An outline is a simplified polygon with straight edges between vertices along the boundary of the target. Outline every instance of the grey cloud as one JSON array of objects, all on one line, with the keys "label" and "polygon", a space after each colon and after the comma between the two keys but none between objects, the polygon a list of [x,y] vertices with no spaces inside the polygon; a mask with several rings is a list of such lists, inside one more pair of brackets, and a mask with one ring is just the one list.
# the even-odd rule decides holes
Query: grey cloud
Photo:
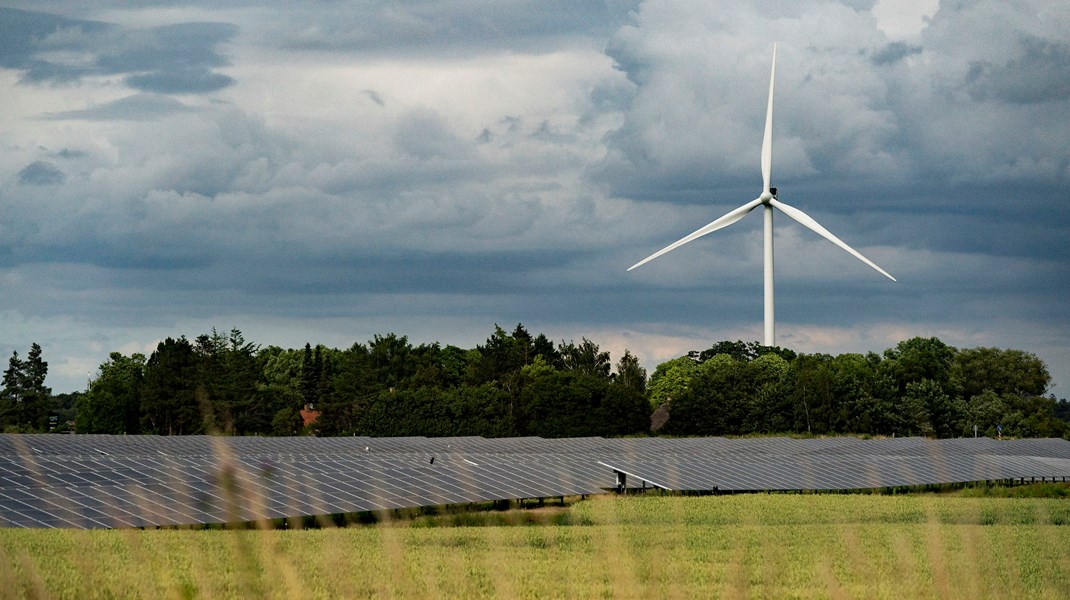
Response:
[{"label": "grey cloud", "polygon": [[126,32],[122,39],[122,45],[115,53],[102,55],[98,60],[99,67],[107,73],[137,73],[126,78],[127,83],[133,87],[146,91],[165,93],[203,93],[217,90],[232,84],[234,80],[228,76],[213,72],[212,69],[229,65],[229,60],[217,52],[216,46],[228,41],[236,35],[237,27],[222,23],[184,23],[180,24]]},{"label": "grey cloud", "polygon": [[1021,55],[1000,65],[982,60],[972,62],[966,76],[966,83],[972,97],[980,102],[992,98],[1016,104],[1030,104],[1065,100],[1070,98],[1070,44],[1050,41],[1033,36],[1021,34],[1019,43]]},{"label": "grey cloud", "polygon": [[228,86],[234,83],[234,79],[228,76],[214,72],[205,68],[190,68],[170,71],[160,71],[144,75],[136,75],[125,78],[126,83],[134,88],[157,93],[189,93],[193,94],[211,92]]},{"label": "grey cloud", "polygon": [[433,158],[455,160],[467,157],[471,152],[471,146],[458,138],[443,119],[433,112],[428,110],[414,111],[399,124],[394,135],[395,145],[405,153],[422,160],[428,160]]},{"label": "grey cloud", "polygon": [[548,121],[544,120],[540,124],[530,136],[533,139],[552,144],[566,144],[575,141],[575,136],[569,133],[562,133],[552,128]]},{"label": "grey cloud", "polygon": [[63,183],[66,178],[65,174],[53,164],[42,161],[36,161],[23,168],[18,174],[20,183],[28,185],[54,185]]},{"label": "grey cloud", "polygon": [[[163,31],[68,26],[46,36],[53,49],[91,50],[86,68],[113,71],[130,85],[167,93],[226,85],[197,79],[248,73],[256,85],[228,89],[228,104],[186,102],[150,93],[48,116],[68,123],[16,122],[19,149],[0,148],[10,174],[38,157],[69,174],[62,185],[21,187],[16,176],[0,182],[2,279],[28,283],[4,288],[5,306],[40,323],[85,323],[94,331],[116,331],[134,321],[167,335],[203,333],[168,326],[222,317],[258,342],[279,344],[279,322],[303,341],[324,341],[322,332],[359,339],[390,330],[431,341],[437,337],[428,322],[463,318],[478,343],[496,320],[578,338],[591,328],[716,339],[761,334],[761,217],[756,214],[632,274],[626,266],[755,196],[771,41],[779,39],[773,174],[787,200],[901,279],[895,285],[808,231],[777,216],[779,318],[784,337],[881,325],[891,335],[943,335],[928,324],[980,333],[975,344],[1035,347],[1026,334],[1010,339],[997,321],[1010,315],[1066,344],[1065,264],[1070,264],[1070,203],[1063,202],[1068,160],[1065,100],[1012,103],[1008,91],[1020,82],[1033,98],[1054,95],[1029,70],[1061,77],[1062,41],[1049,36],[1031,47],[1013,29],[1040,36],[1041,28],[989,18],[990,0],[943,6],[916,46],[889,44],[865,12],[872,1],[774,0],[735,4],[682,0],[577,4],[573,15],[564,4],[366,1],[357,3],[271,4],[233,12],[244,34],[202,23]],[[571,68],[552,95],[473,112],[438,98],[432,79],[400,94],[406,82],[363,77],[359,65],[387,66],[399,56],[443,77],[473,53],[546,53],[567,45],[570,51],[529,61],[539,69],[561,67],[582,49],[607,47],[610,57],[576,81]],[[359,102],[343,117],[301,105],[264,104],[246,94],[283,85],[277,74],[336,72],[346,64],[346,81],[330,81]],[[27,40],[16,68],[54,83],[83,73]],[[280,70],[264,69],[259,55],[228,74],[225,61],[255,56],[259,46],[276,44],[345,52],[344,57],[272,48]],[[211,13],[207,0],[195,0],[156,14]],[[55,107],[54,85],[16,90]],[[971,61],[981,65],[965,84]]]},{"label": "grey cloud", "polygon": [[872,55],[871,60],[874,64],[879,66],[894,64],[909,56],[919,54],[923,51],[922,47],[905,43],[900,41],[890,43]]},{"label": "grey cloud", "polygon": [[[221,44],[229,41],[238,33],[235,26],[223,23],[184,23],[144,29],[124,29],[107,23],[75,20],[42,13],[0,8],[0,66],[23,71],[23,81],[29,83],[75,81],[90,75],[126,75],[127,84],[142,91],[197,94],[219,90],[232,84],[233,78],[213,71],[230,63],[216,48]],[[56,50],[91,57],[73,62],[54,57]]]},{"label": "grey cloud", "polygon": [[[43,13],[0,7],[0,65],[7,68],[26,71],[26,79],[33,81],[47,79],[60,79],[77,76],[77,72],[34,58],[41,49],[66,49],[78,47],[83,36],[103,35],[113,28],[109,25],[101,22],[76,20]],[[65,43],[60,41],[64,37],[55,35],[65,31],[73,40]]]},{"label": "grey cloud", "polygon": [[223,23],[182,23],[145,29],[123,31],[116,47],[102,54],[97,62],[107,72],[116,73],[136,71],[153,71],[179,69],[195,65],[201,67],[218,67],[228,65],[230,61],[217,52],[216,46],[231,39],[238,32],[235,26]]},{"label": "grey cloud", "polygon": [[51,120],[124,121],[146,121],[159,119],[165,116],[194,110],[181,102],[169,97],[152,94],[137,94],[86,109],[45,114],[45,118]]},{"label": "grey cloud", "polygon": [[634,2],[612,2],[609,8],[604,0],[550,0],[534,3],[523,0],[503,0],[489,4],[432,0],[401,3],[376,0],[365,0],[356,10],[352,5],[320,6],[314,18],[304,11],[295,13],[280,37],[284,45],[293,48],[327,50],[357,50],[368,53],[413,54],[431,53],[438,56],[461,53],[486,53],[501,49],[520,50],[545,49],[559,46],[566,40],[593,35],[602,37],[612,31],[615,19],[625,19]]},{"label": "grey cloud", "polygon": [[532,278],[532,272],[559,266],[583,255],[583,251],[564,249],[515,250],[505,249],[494,253],[449,251],[437,252],[368,248],[349,250],[326,261],[320,256],[296,263],[305,275],[300,282],[285,281],[271,271],[275,260],[259,262],[257,276],[235,282],[241,288],[253,293],[266,293],[284,290],[315,295],[365,293],[432,293],[481,295],[535,293],[549,289]]},{"label": "grey cloud", "polygon": [[188,270],[202,270],[212,265],[213,260],[206,250],[189,248],[178,245],[162,247],[152,239],[137,236],[126,244],[105,244],[100,240],[81,240],[60,245],[38,245],[33,256],[24,256],[20,262],[80,264],[115,270],[147,270],[169,272]]},{"label": "grey cloud", "polygon": [[[950,182],[983,180],[987,183],[1030,180],[1064,181],[1070,175],[1065,140],[1070,128],[1064,103],[1070,96],[1070,44],[1042,32],[1052,30],[1029,16],[1028,8],[1011,9],[1004,3],[983,1],[942,8],[917,45],[887,42],[869,19],[848,20],[837,12],[838,26],[815,32],[837,3],[813,1],[772,9],[760,16],[746,6],[708,12],[697,8],[687,17],[706,28],[681,29],[679,13],[649,5],[614,35],[606,50],[634,86],[630,92],[621,89],[623,124],[606,136],[607,157],[590,172],[622,197],[680,202],[711,201],[748,194],[756,175],[770,43],[754,43],[747,28],[731,29],[720,25],[772,19],[780,29],[774,128],[774,177],[789,191],[820,180],[824,199],[836,210],[850,209],[850,190],[859,179],[868,182],[869,205],[889,209],[904,187],[927,194],[945,190]],[[924,49],[926,60],[904,61]],[[1024,107],[1002,110],[1007,103]],[[820,48],[812,41],[822,33]],[[1004,22],[1019,15],[1023,22]],[[1010,59],[993,60],[1002,53]]]},{"label": "grey cloud", "polygon": [[89,155],[85,152],[80,150],[76,150],[68,148],[64,148],[56,152],[49,154],[55,158],[68,159],[72,159],[83,158]]}]

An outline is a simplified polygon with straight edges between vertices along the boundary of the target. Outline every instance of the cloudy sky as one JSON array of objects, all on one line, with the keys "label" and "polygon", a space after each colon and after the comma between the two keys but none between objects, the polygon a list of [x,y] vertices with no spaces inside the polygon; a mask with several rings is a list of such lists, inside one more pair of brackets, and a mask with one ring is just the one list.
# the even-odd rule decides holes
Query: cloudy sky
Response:
[{"label": "cloudy sky", "polygon": [[772,45],[778,41],[772,180],[780,195],[897,277],[896,284],[784,216],[776,220],[778,344],[806,352],[878,352],[912,336],[935,336],[958,347],[992,346],[1028,349],[1046,360],[1065,398],[1070,376],[1070,3],[1047,0],[765,0],[745,2],[603,0],[457,0],[280,2],[0,0],[0,353],[42,344],[55,391],[80,391],[110,351],[150,352],[160,338],[239,327],[255,343],[297,348],[307,341],[341,347],[387,332],[469,348],[485,340],[496,323],[545,333],[556,340],[590,337],[618,357],[627,346],[648,366],[724,339],[759,340],[762,334],[761,216],[756,214],[628,273],[626,267],[761,193],[759,159]]}]

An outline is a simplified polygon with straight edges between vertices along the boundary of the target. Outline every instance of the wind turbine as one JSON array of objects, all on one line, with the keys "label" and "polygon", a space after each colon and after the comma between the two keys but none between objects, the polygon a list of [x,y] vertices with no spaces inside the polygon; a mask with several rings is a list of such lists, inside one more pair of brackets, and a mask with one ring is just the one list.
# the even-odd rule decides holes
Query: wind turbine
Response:
[{"label": "wind turbine", "polygon": [[759,206],[763,206],[764,218],[764,345],[775,346],[774,303],[773,207],[775,207],[792,219],[833,243],[890,279],[896,281],[894,277],[835,236],[813,219],[798,209],[779,201],[776,187],[770,188],[772,149],[772,115],[775,72],[776,47],[774,43],[764,135],[761,153],[761,167],[763,179],[763,191],[759,197],[726,214],[694,232],[662,249],[630,267],[630,271],[666,253],[698,238],[734,223]]}]

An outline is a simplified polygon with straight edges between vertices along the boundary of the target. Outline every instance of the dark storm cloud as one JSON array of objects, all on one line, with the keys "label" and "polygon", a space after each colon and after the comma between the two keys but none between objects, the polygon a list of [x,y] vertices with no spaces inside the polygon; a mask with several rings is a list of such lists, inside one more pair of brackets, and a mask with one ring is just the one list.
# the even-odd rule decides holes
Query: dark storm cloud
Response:
[{"label": "dark storm cloud", "polygon": [[110,25],[100,22],[69,19],[50,14],[0,7],[0,67],[25,71],[24,79],[28,81],[39,81],[48,79],[62,81],[76,78],[84,74],[84,70],[65,68],[36,57],[41,50],[59,50],[82,49],[86,36],[103,36],[113,29]]},{"label": "dark storm cloud", "polygon": [[184,69],[169,71],[160,71],[144,75],[135,75],[126,78],[125,82],[133,88],[160,93],[190,93],[194,94],[214,91],[231,85],[234,81],[231,77],[217,73],[205,68]]},{"label": "dark storm cloud", "polygon": [[[253,277],[235,282],[238,288],[257,293],[284,290],[315,295],[374,293],[432,293],[473,295],[532,294],[549,291],[532,278],[533,273],[559,266],[590,252],[565,249],[513,250],[506,249],[495,253],[435,252],[404,250],[386,252],[376,248],[354,248],[325,260],[319,255],[294,262],[292,257],[281,256],[259,263],[264,270]],[[286,281],[273,274],[272,267],[281,261],[300,268],[305,275],[300,282]]]},{"label": "dark storm cloud", "polygon": [[233,25],[218,23],[184,23],[125,32],[120,49],[112,54],[102,55],[98,60],[98,66],[107,73],[139,73],[126,78],[126,82],[133,87],[146,91],[164,93],[203,93],[217,90],[232,84],[233,78],[212,71],[212,69],[229,65],[229,61],[215,49],[219,44],[229,41],[238,31]]},{"label": "dark storm cloud", "polygon": [[977,100],[997,99],[1016,104],[1031,104],[1066,100],[1070,95],[1070,44],[1045,40],[1034,36],[1019,34],[1020,55],[1001,64],[995,64],[983,60],[971,62],[969,70],[966,75],[966,84],[972,97]]},{"label": "dark storm cloud", "polygon": [[19,180],[22,184],[43,186],[44,185],[54,185],[63,183],[66,178],[65,174],[53,164],[42,161],[36,161],[23,168],[18,174]]},{"label": "dark storm cloud", "polygon": [[238,31],[233,25],[221,23],[183,23],[144,29],[127,29],[101,22],[76,20],[37,12],[0,8],[0,66],[23,71],[23,82],[31,83],[75,81],[90,75],[126,75],[125,82],[132,87],[146,92],[199,94],[219,90],[232,84],[234,79],[213,69],[228,66],[230,61],[216,50],[218,46],[231,40]]},{"label": "dark storm cloud", "polygon": [[900,41],[896,41],[888,44],[873,54],[870,60],[876,65],[887,65],[894,64],[909,56],[919,54],[923,51],[922,46],[913,45]]},{"label": "dark storm cloud", "polygon": [[[76,328],[103,336],[85,368],[69,368],[67,390],[123,343],[203,330],[175,330],[175,322],[237,325],[261,343],[279,343],[280,322],[303,344],[326,335],[362,337],[391,330],[414,338],[464,344],[466,339],[429,329],[431,321],[474,323],[478,342],[494,324],[539,321],[574,339],[595,330],[644,333],[659,359],[688,348],[664,338],[757,339],[761,329],[761,215],[757,214],[628,274],[627,266],[757,195],[761,185],[759,155],[773,39],[779,40],[773,176],[784,198],[900,279],[894,284],[809,231],[777,215],[778,311],[786,340],[833,339],[800,351],[882,350],[911,335],[945,335],[948,343],[1038,348],[1029,338],[1040,331],[1066,347],[1065,264],[1070,264],[1067,135],[1067,42],[1052,34],[1065,24],[1041,22],[1028,5],[986,0],[943,4],[921,33],[905,42],[884,35],[870,1],[760,0],[744,4],[690,0],[571,2],[437,0],[230,4],[197,0],[180,4],[41,1],[57,14],[0,12],[0,24],[22,23],[0,39],[0,65],[39,85],[13,87],[10,118],[0,113],[0,267],[6,340],[20,321],[28,336],[47,320],[59,341]],[[38,160],[67,177],[50,185],[26,185],[17,173]],[[213,101],[170,95],[212,92]],[[154,329],[131,333],[117,331],[132,323]]]},{"label": "dark storm cloud", "polygon": [[[897,210],[918,196],[933,198],[960,213],[1003,202],[989,194],[963,202],[961,184],[975,180],[1020,185],[1019,181],[1064,181],[1070,174],[1064,138],[1070,130],[1065,117],[1070,90],[1070,45],[1048,34],[1011,32],[992,13],[1030,14],[992,1],[942,9],[916,45],[863,33],[868,24],[851,13],[829,16],[839,10],[834,2],[813,1],[770,11],[782,25],[768,37],[780,40],[773,139],[773,177],[791,198],[819,198],[825,211]],[[724,27],[725,23],[746,22],[756,10],[742,6],[729,11],[699,10],[687,16],[699,25],[688,29],[680,13],[645,6],[633,25],[622,27],[611,39],[606,51],[636,87],[625,97],[623,125],[606,135],[607,157],[590,172],[619,196],[676,203],[741,203],[753,197],[760,180],[757,167],[771,43],[750,41],[746,31]],[[1024,208],[1041,208],[1044,195],[1010,194]],[[1046,31],[1038,21],[1013,25]],[[906,61],[924,50],[926,60]],[[1007,46],[1002,61],[991,59]],[[821,46],[810,41],[821,35]]]},{"label": "dark storm cloud", "polygon": [[177,244],[164,247],[141,236],[136,236],[142,243],[115,244],[104,240],[83,239],[79,240],[68,240],[53,244],[47,242],[36,244],[32,253],[27,253],[17,248],[7,248],[0,259],[0,265],[8,266],[18,264],[41,264],[50,263],[99,267],[110,270],[141,272],[148,271],[172,274],[167,280],[177,285],[178,281],[173,275],[175,271],[198,269],[202,270],[211,266],[213,259],[204,249],[185,247]]}]

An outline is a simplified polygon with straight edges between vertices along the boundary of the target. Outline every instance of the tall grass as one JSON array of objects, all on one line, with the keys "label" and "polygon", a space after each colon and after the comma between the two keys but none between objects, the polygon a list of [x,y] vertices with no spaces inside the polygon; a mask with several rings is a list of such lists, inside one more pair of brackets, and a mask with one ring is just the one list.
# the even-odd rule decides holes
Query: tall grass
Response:
[{"label": "tall grass", "polygon": [[0,596],[18,598],[486,598],[608,597],[613,598],[1069,598],[1070,593],[1070,500],[1046,498],[957,497],[944,495],[893,496],[776,494],[709,497],[602,497],[574,504],[515,514],[445,515],[351,527],[308,530],[134,530],[94,531],[0,530]]}]

